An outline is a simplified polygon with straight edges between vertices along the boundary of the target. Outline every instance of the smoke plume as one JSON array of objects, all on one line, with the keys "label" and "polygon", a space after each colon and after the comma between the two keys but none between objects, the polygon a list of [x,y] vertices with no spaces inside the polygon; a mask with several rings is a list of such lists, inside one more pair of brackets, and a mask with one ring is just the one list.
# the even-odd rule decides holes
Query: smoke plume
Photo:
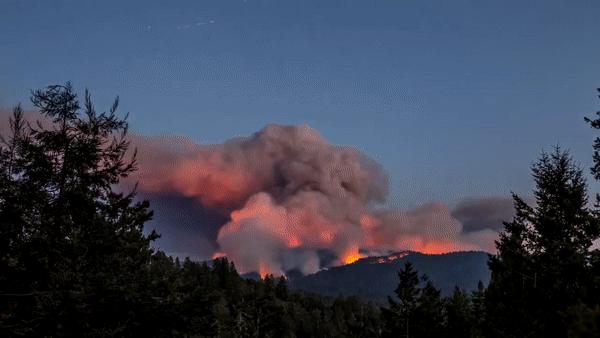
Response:
[{"label": "smoke plume", "polygon": [[[209,145],[196,144],[185,138],[169,137],[153,138],[134,135],[134,143],[138,148],[140,169],[130,182],[139,181],[139,191],[146,194],[178,195],[196,202],[201,208],[219,216],[223,221],[214,225],[216,255],[226,255],[233,260],[240,271],[281,274],[296,269],[304,273],[312,273],[325,266],[349,263],[366,254],[407,249],[430,253],[438,253],[459,250],[489,249],[496,232],[464,233],[462,225],[444,204],[427,204],[412,210],[387,209],[379,207],[386,199],[388,192],[388,177],[379,164],[353,147],[330,145],[316,131],[305,125],[295,126],[269,125],[251,136],[231,139],[221,144]],[[323,251],[333,255],[333,260],[323,260]]]},{"label": "smoke plume", "polygon": [[465,232],[473,232],[488,229],[499,231],[503,225],[503,221],[507,221],[513,218],[514,214],[513,200],[510,198],[496,198],[468,199],[460,202],[453,210],[452,215],[454,217],[462,223]]},{"label": "smoke plume", "polygon": [[[355,148],[328,144],[316,131],[305,125],[297,126],[269,125],[251,136],[231,139],[221,144],[199,145],[184,137],[149,137],[131,134],[132,144],[138,151],[139,170],[124,182],[123,188],[130,189],[138,182],[138,193],[152,201],[156,214],[153,225],[166,235],[159,241],[173,254],[200,259],[225,255],[234,261],[240,271],[281,274],[294,269],[308,275],[329,266],[349,263],[369,254],[385,254],[391,251],[411,250],[429,253],[440,253],[461,250],[481,250],[492,252],[502,221],[513,217],[511,200],[504,198],[469,199],[461,202],[452,210],[442,203],[431,203],[409,210],[382,208],[388,193],[388,177],[381,166]],[[8,111],[1,111],[0,134],[8,136]],[[40,118],[27,112],[26,119],[32,121]]]}]

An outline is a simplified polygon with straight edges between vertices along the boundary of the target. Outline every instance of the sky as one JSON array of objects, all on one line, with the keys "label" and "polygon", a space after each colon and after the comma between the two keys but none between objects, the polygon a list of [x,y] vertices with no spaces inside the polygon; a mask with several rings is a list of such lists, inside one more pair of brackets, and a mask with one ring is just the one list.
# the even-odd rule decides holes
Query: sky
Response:
[{"label": "sky", "polygon": [[308,124],[330,143],[356,147],[379,163],[390,176],[390,192],[386,206],[412,209],[428,202],[441,202],[453,207],[467,198],[507,197],[513,191],[526,196],[533,187],[529,167],[542,151],[558,144],[569,150],[583,167],[591,166],[591,142],[595,136],[582,119],[600,109],[595,89],[600,86],[600,1],[321,1],[242,0],[236,1],[52,1],[0,0],[0,107],[9,107],[20,101],[27,107],[29,90],[70,80],[78,89],[89,88],[99,107],[106,107],[117,94],[121,99],[121,111],[129,112],[132,131],[141,135],[181,135],[201,144],[220,143],[232,137],[250,135],[272,123],[288,125]]}]

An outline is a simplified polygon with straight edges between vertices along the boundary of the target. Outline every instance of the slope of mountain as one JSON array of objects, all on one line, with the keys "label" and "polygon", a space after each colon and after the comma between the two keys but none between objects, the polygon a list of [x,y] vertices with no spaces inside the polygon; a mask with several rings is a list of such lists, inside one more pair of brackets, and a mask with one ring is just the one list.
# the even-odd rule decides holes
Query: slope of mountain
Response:
[{"label": "slope of mountain", "polygon": [[399,252],[386,256],[363,258],[351,264],[323,270],[311,275],[290,277],[290,287],[297,289],[324,295],[333,296],[343,295],[348,296],[353,295],[366,300],[382,304],[386,302],[388,295],[392,295],[398,283],[397,271],[403,268],[406,261],[410,261],[419,274],[426,274],[437,288],[441,289],[443,295],[449,295],[456,286],[468,291],[475,290],[480,279],[487,285],[490,278],[490,272],[487,266],[488,253],[482,252],[457,252],[435,255],[431,255],[414,252]]}]

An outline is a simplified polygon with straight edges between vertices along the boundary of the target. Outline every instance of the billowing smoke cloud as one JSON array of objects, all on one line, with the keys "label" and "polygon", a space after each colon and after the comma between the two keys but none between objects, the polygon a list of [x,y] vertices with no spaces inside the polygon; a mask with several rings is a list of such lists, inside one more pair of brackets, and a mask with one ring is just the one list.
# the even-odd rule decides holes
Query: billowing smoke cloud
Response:
[{"label": "billowing smoke cloud", "polygon": [[[388,191],[388,177],[379,164],[353,147],[330,145],[314,130],[307,126],[269,125],[262,130],[248,137],[235,138],[217,145],[198,145],[185,138],[168,137],[154,138],[135,136],[134,141],[139,151],[140,170],[131,180],[139,182],[139,190],[146,194],[168,194],[194,200],[201,208],[219,216],[223,221],[214,226],[216,255],[228,255],[242,272],[254,271],[279,274],[295,269],[305,273],[311,273],[326,265],[352,262],[365,254],[407,249],[431,253],[465,250],[491,250],[496,234],[485,226],[479,232],[472,224],[466,233],[459,219],[449,209],[444,204],[427,204],[412,210],[376,208],[386,199]],[[331,252],[335,259],[324,264],[320,254],[324,251]]]},{"label": "billowing smoke cloud", "polygon": [[378,164],[354,148],[333,146],[324,141],[315,131],[306,126],[283,126],[271,125],[250,137],[233,139],[218,145],[202,146],[194,144],[185,139],[171,138],[137,138],[136,142],[139,146],[140,170],[134,179],[138,179],[142,192],[175,192],[195,199],[203,206],[229,216],[229,221],[220,228],[217,237],[220,250],[232,258],[242,270],[261,270],[279,273],[294,268],[306,272],[314,272],[319,266],[316,250],[326,248],[334,251],[341,260],[350,260],[357,256],[365,235],[360,226],[360,219],[372,204],[383,202],[387,194],[388,181],[386,175]]},{"label": "billowing smoke cloud", "polygon": [[[125,189],[137,182],[140,195],[151,200],[156,213],[152,226],[165,235],[159,241],[162,248],[173,254],[201,259],[212,256],[226,255],[234,261],[240,271],[281,274],[294,269],[305,273],[312,273],[324,267],[352,262],[364,255],[409,249],[428,253],[439,253],[460,250],[483,250],[492,252],[502,220],[508,220],[514,215],[510,199],[496,198],[465,200],[451,210],[444,204],[432,203],[408,210],[380,208],[388,193],[388,177],[380,165],[354,148],[329,144],[314,130],[306,126],[270,125],[248,137],[235,138],[217,145],[200,145],[181,137],[150,137],[131,135],[133,144],[138,150],[139,171],[125,182]],[[0,123],[1,134],[8,135],[7,123]]]},{"label": "billowing smoke cloud", "polygon": [[259,192],[266,192],[279,202],[284,201],[303,192],[319,193],[338,203],[346,209],[352,206],[384,201],[387,194],[387,178],[378,164],[353,148],[332,146],[327,143],[313,130],[307,126],[285,126],[271,125],[250,137],[233,139],[218,145],[201,146],[183,138],[152,138],[138,137],[135,143],[141,145],[140,154],[141,169],[139,173],[140,182],[146,189],[162,191],[173,190],[197,198],[203,205],[216,208],[234,210],[244,205],[251,196]]},{"label": "billowing smoke cloud", "polygon": [[452,216],[462,223],[464,232],[471,232],[489,229],[499,231],[503,225],[503,221],[507,221],[513,218],[514,214],[513,200],[509,198],[482,198],[480,199],[468,199],[460,202],[452,212]]}]

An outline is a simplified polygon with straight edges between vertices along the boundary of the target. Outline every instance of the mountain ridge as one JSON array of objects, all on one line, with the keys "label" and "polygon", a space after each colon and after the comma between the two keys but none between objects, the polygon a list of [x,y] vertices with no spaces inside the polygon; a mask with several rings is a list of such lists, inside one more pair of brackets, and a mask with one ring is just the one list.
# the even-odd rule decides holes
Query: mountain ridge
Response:
[{"label": "mountain ridge", "polygon": [[490,272],[487,266],[488,253],[480,251],[466,251],[441,254],[427,254],[411,251],[400,251],[382,256],[373,256],[362,258],[352,263],[340,266],[328,268],[306,276],[295,274],[288,276],[290,287],[297,290],[329,296],[355,296],[364,300],[380,304],[387,302],[387,297],[392,295],[398,283],[397,271],[404,267],[405,262],[411,262],[420,276],[425,274],[442,293],[442,295],[450,295],[455,286],[467,291],[472,291],[476,289],[479,281],[487,285],[490,278]]}]

